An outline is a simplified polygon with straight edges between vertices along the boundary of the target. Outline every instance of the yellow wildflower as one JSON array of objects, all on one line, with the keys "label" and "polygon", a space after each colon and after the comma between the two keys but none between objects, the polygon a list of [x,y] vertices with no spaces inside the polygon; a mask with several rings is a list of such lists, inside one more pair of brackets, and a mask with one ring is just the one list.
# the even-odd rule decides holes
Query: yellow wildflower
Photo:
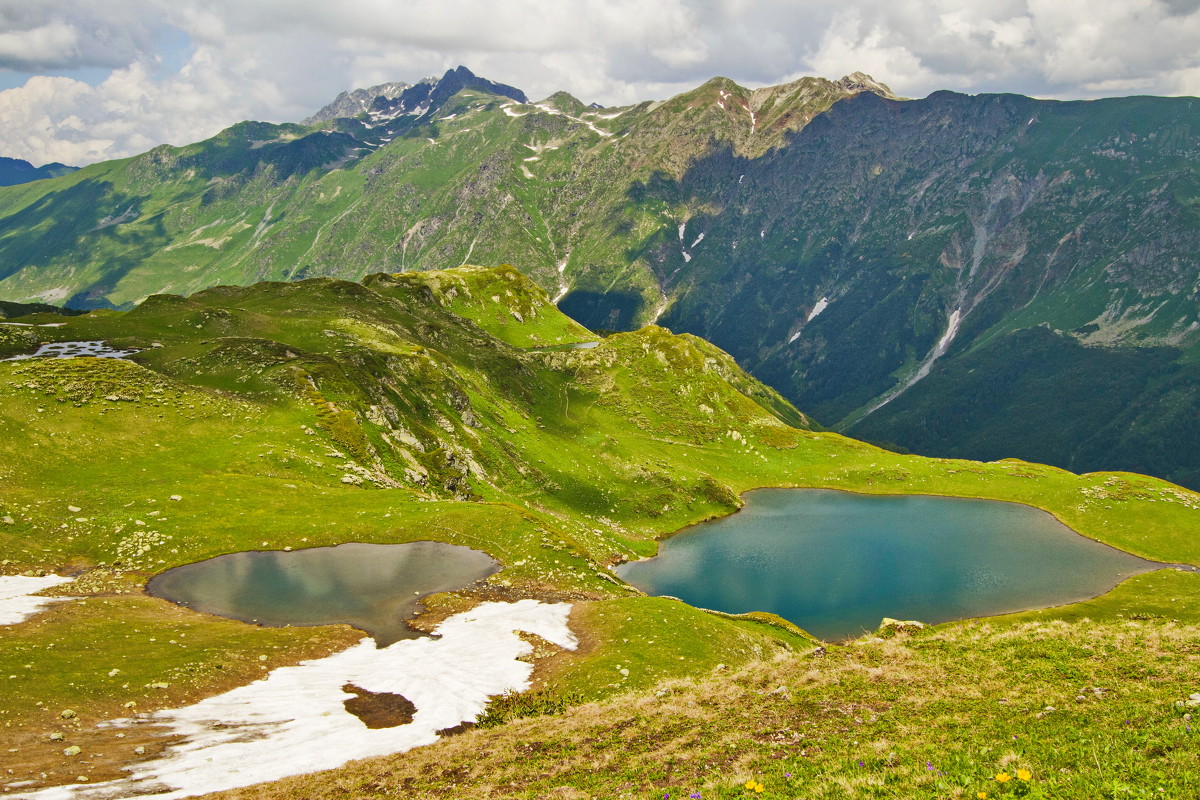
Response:
[{"label": "yellow wildflower", "polygon": [[765,786],[761,783],[756,782],[753,790],[757,793],[763,793],[765,790]]},{"label": "yellow wildflower", "polygon": [[1011,776],[1004,772],[1002,772],[995,775],[995,780],[1003,784],[1011,779]]},{"label": "yellow wildflower", "polygon": [[1025,769],[1021,769],[1017,771],[1017,778],[1022,781],[1028,781],[1032,779],[1032,774],[1029,770]]},{"label": "yellow wildflower", "polygon": [[976,794],[979,800],[987,800],[988,795],[986,791],[980,791]]},{"label": "yellow wildflower", "polygon": [[744,785],[745,788],[749,790],[753,790],[756,782],[752,779],[749,779]]}]

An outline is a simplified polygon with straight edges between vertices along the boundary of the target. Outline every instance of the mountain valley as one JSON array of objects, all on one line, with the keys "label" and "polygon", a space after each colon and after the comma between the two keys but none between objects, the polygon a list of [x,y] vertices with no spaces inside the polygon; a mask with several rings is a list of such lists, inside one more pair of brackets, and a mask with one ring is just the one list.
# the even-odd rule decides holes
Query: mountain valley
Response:
[{"label": "mountain valley", "polygon": [[[244,122],[205,142],[96,165],[60,178],[0,190],[0,292],[10,301],[125,308],[156,292],[188,293],[219,284],[432,269],[465,262],[518,265],[570,315],[591,328],[628,330],[652,321],[711,340],[826,426],[925,454],[984,458],[1019,457],[1079,470],[1118,468],[1148,472],[1198,487],[1196,449],[1172,444],[1193,440],[1198,401],[1189,377],[1199,333],[1194,99],[1124,98],[1087,102],[1042,101],[1011,95],[969,97],[942,91],[922,100],[902,100],[861,72],[836,81],[811,78],[751,91],[720,77],[668,101],[613,109],[591,108],[563,92],[531,104],[519,90],[484,80],[461,68],[415,85],[389,84],[343,98],[307,121],[316,127]],[[1087,426],[1076,425],[1077,409],[1049,408],[1019,437],[1002,434],[1029,388],[1063,381],[1066,394],[1087,406]],[[965,414],[957,405],[982,364],[1005,390]],[[1108,404],[1094,401],[1117,372],[1123,382]]]},{"label": "mountain valley", "polygon": [[[606,109],[560,92],[540,101],[460,67],[439,77],[347,91],[302,123],[241,122],[211,138],[0,189],[0,666],[4,796],[41,800],[134,796],[321,797],[1063,798],[1192,796],[1196,783],[1200,594],[1200,253],[1197,99],[1136,97],[1077,103],[945,92],[907,100],[864,73],[750,89],[720,77],[670,100]],[[634,589],[615,567],[655,556],[664,538],[743,508],[745,492],[765,487],[1017,504],[1104,546],[1147,559],[1104,595],[1017,604],[990,618],[885,619],[856,638],[826,643],[774,613],[708,610]],[[491,567],[462,589],[406,593],[415,639],[375,644],[347,624],[269,627],[191,610],[146,589],[168,570],[234,553],[281,561],[290,550],[425,543],[466,547]],[[879,569],[858,579],[903,584],[902,537],[883,533]],[[850,604],[854,593],[830,566],[806,564]],[[976,563],[963,580],[993,587],[1006,578]],[[743,594],[765,609],[773,586],[746,583]]]}]

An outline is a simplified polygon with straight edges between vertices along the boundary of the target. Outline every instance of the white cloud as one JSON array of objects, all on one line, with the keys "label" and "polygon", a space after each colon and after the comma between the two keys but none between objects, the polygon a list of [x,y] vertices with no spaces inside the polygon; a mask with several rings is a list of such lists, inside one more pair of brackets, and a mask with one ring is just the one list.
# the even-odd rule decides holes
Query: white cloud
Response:
[{"label": "white cloud", "polygon": [[[1200,92],[1200,15],[1195,0],[657,0],[340,0],[109,0],[104,4],[62,0],[0,0],[0,69],[32,77],[22,86],[0,93],[0,155],[80,163],[138,152],[163,141],[182,145],[242,119],[298,120],[346,89],[391,80],[414,80],[463,63],[488,78],[516,85],[537,98],[563,88],[585,100],[613,104],[669,96],[718,74],[758,86],[812,73],[834,78],[860,69],[912,97],[938,89],[1021,92],[1037,96],[1090,97],[1127,92],[1171,94]],[[82,84],[75,70],[98,70],[109,78]]]},{"label": "white cloud", "polygon": [[35,69],[48,65],[69,65],[78,58],[79,33],[74,27],[58,20],[54,20],[45,25],[27,30],[0,32],[0,63],[8,65],[26,65]]}]

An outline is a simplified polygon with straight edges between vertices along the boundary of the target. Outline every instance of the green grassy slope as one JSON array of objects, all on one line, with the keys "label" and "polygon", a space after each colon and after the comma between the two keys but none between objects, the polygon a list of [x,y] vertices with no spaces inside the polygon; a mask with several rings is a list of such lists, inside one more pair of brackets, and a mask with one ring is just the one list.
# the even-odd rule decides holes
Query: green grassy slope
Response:
[{"label": "green grassy slope", "polygon": [[[990,622],[887,638],[871,637],[847,646],[778,655],[737,670],[714,670],[706,663],[694,678],[671,681],[572,709],[570,713],[516,720],[499,728],[478,729],[405,754],[364,761],[338,770],[208,797],[281,799],[306,797],[525,798],[762,798],[1057,798],[1192,797],[1200,788],[1195,767],[1200,748],[1193,721],[1178,707],[1196,688],[1195,608],[1184,623],[1165,620]],[[1187,592],[1195,594],[1197,577],[1189,574]]]},{"label": "green grassy slope", "polygon": [[[1070,468],[1148,471],[1198,488],[1192,449],[1169,447],[1170,435],[1196,414],[1200,398],[1175,376],[1193,362],[1200,331],[1197,315],[1195,99],[1137,97],[1065,104],[1010,95],[964,96],[942,91],[922,100],[900,101],[861,75],[835,82],[811,78],[751,91],[721,77],[664,102],[593,110],[564,94],[527,104],[472,83],[420,116],[329,120],[316,127],[241,122],[208,141],[93,166],[59,178],[0,189],[0,295],[13,300],[127,308],[154,293],[189,294],[214,285],[327,276],[347,279],[467,263],[518,264],[571,316],[591,328],[629,330],[650,322],[703,336],[827,426],[928,454],[1024,458]],[[1110,373],[1105,354],[1161,347],[1162,369],[1130,375],[1122,389],[1133,412],[1085,401],[1096,436],[1047,415],[1028,420],[1028,436],[999,438],[1018,406],[995,403],[975,409],[969,425],[925,427],[910,418],[912,404],[926,417],[960,419],[958,370],[987,361],[991,380],[1040,381],[1039,366],[1006,338],[1042,326],[1064,338],[1058,357],[1086,348],[1063,374],[1069,394],[1087,399]],[[910,402],[881,403],[932,367]],[[952,318],[959,324],[938,355]]]},{"label": "green grassy slope", "polygon": [[[1018,501],[1046,509],[1083,534],[1148,557],[1200,565],[1200,497],[1164,482],[1135,475],[1073,473],[1019,462],[981,463],[902,456],[807,426],[807,418],[712,345],[653,326],[601,339],[593,349],[540,350],[587,337],[548,302],[544,292],[514,270],[470,268],[431,273],[374,276],[361,285],[327,278],[209,289],[189,297],[156,295],[130,312],[96,311],[37,334],[57,341],[99,339],[140,351],[128,361],[94,358],[0,362],[0,568],[6,574],[41,570],[74,571],[100,602],[58,604],[19,632],[21,647],[3,658],[26,696],[44,705],[6,707],[4,735],[22,752],[24,775],[45,771],[39,732],[65,706],[96,720],[129,702],[146,704],[149,673],[198,676],[190,685],[172,677],[155,702],[166,704],[218,690],[229,681],[188,649],[149,649],[133,680],[86,690],[56,673],[58,661],[41,651],[64,635],[112,636],[114,631],[187,627],[188,638],[206,638],[235,660],[270,640],[265,666],[289,663],[346,639],[345,629],[321,629],[259,639],[255,628],[166,607],[139,594],[146,578],[164,569],[226,552],[362,542],[444,541],[484,549],[504,568],[464,596],[443,599],[450,608],[473,597],[530,597],[579,600],[572,620],[587,645],[577,654],[555,656],[539,672],[550,706],[581,697],[593,698],[812,646],[805,634],[769,619],[723,617],[640,595],[610,574],[610,563],[655,552],[655,540],[688,524],[737,509],[741,492],[763,485],[812,486],[871,492],[944,494]],[[108,649],[78,649],[72,675],[112,669]],[[503,719],[527,713],[518,703]]]}]

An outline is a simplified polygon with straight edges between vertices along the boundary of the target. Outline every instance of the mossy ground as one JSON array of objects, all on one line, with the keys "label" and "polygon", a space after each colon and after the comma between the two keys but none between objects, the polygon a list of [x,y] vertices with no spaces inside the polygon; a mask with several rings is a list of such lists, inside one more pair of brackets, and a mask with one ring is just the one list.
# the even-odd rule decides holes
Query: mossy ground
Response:
[{"label": "mossy ground", "polygon": [[[98,312],[38,332],[55,340],[102,339],[142,350],[131,360],[28,361],[0,363],[0,497],[0,567],[6,574],[36,570],[82,572],[86,603],[62,604],[0,635],[21,645],[0,658],[24,698],[9,704],[3,736],[21,752],[46,733],[43,708],[71,707],[89,722],[145,698],[150,675],[182,674],[197,663],[183,646],[138,651],[137,680],[110,681],[112,648],[74,646],[66,669],[59,641],[116,643],[160,612],[158,642],[186,626],[189,640],[209,639],[221,663],[272,644],[267,665],[292,661],[344,639],[345,630],[267,631],[174,608],[136,594],[149,575],[177,565],[232,551],[430,539],[477,547],[504,565],[475,595],[576,600],[573,620],[586,645],[578,652],[544,658],[537,677],[545,709],[703,676],[722,663],[730,671],[806,650],[811,640],[783,626],[701,612],[671,600],[640,597],[607,570],[613,562],[654,553],[656,539],[700,520],[736,510],[741,492],[760,486],[803,486],[883,493],[923,493],[1017,501],[1045,509],[1085,535],[1150,558],[1200,565],[1200,496],[1158,480],[1125,474],[1077,475],[1023,462],[980,463],[899,455],[805,426],[807,418],[709,344],[655,328],[609,337],[588,351],[530,352],[512,344],[571,341],[576,332],[516,271],[465,269],[429,276],[380,277],[361,285],[326,279],[210,290],[190,298],[156,297],[130,313]],[[1154,572],[1067,613],[1127,621],[1140,614],[1179,640],[1196,621],[1163,597],[1194,597],[1194,578]],[[531,310],[519,320],[457,314],[465,296],[489,298],[498,280]],[[959,631],[940,631],[929,641],[950,641],[964,664],[950,679],[970,683],[968,662],[1001,647]],[[716,760],[725,771],[703,779],[718,787],[758,763],[738,755]],[[202,664],[190,692],[216,692],[232,672],[206,678]],[[1063,650],[1064,669],[1079,671],[1081,655]],[[429,282],[462,288],[453,299]],[[505,720],[535,711],[517,703]],[[669,773],[649,770],[647,780],[674,780]],[[1106,742],[1125,741],[1115,727]]]}]

